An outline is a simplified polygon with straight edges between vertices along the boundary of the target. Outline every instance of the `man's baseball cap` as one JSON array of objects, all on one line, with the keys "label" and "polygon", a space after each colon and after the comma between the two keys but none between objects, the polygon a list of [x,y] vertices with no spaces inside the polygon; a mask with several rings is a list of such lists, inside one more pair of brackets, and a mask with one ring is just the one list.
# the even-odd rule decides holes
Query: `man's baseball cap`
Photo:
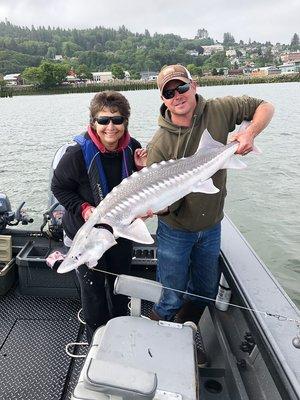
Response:
[{"label": "man's baseball cap", "polygon": [[177,65],[170,65],[163,68],[160,72],[157,78],[157,84],[160,91],[162,94],[163,89],[167,82],[171,81],[172,80],[180,80],[186,83],[189,83],[192,79],[192,78],[188,70],[183,66],[179,64],[175,64]]}]

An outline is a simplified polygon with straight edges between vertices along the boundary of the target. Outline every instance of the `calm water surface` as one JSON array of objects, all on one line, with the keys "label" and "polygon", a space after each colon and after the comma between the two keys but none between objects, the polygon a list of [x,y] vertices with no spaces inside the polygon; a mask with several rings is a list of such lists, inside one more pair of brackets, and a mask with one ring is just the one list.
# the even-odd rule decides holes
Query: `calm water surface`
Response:
[{"label": "calm water surface", "polygon": [[[250,155],[243,159],[250,166],[246,171],[229,171],[228,194],[225,211],[241,231],[254,249],[285,288],[294,301],[300,304],[300,287],[299,283],[300,263],[299,249],[300,239],[300,171],[299,167],[300,151],[300,83],[273,84],[206,87],[197,89],[205,98],[246,94],[272,101],[276,108],[276,113],[270,125],[255,141],[264,153],[260,156]],[[10,98],[0,98],[0,192],[5,192],[9,197],[14,209],[24,200],[29,214],[35,219],[34,228],[39,228],[42,221],[42,214],[47,208],[49,173],[53,156],[58,148],[77,134],[85,130],[88,122],[88,109],[89,103],[94,94],[67,94],[47,96],[25,96]],[[148,91],[133,91],[124,93],[130,102],[132,110],[129,129],[132,135],[139,139],[144,146],[156,131],[158,110],[160,101],[157,89]]]}]

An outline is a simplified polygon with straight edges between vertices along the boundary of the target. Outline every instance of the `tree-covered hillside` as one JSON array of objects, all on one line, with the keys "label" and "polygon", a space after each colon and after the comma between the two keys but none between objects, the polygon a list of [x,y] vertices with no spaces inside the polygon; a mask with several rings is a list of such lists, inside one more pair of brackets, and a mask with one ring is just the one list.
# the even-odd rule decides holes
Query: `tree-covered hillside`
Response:
[{"label": "tree-covered hillside", "polygon": [[[130,32],[124,25],[117,30],[99,26],[92,29],[66,29],[47,27],[24,27],[16,26],[7,21],[0,23],[0,74],[21,73],[26,67],[39,66],[42,60],[53,60],[56,55],[62,55],[72,68],[86,66],[90,72],[93,71],[110,70],[112,65],[118,64],[133,74],[142,71],[158,71],[165,64],[181,63],[185,65],[192,64],[196,67],[202,67],[206,63],[210,64],[208,60],[210,56],[203,56],[203,46],[215,44],[214,40],[210,38],[206,29],[199,29],[194,39],[184,39],[175,34],[155,34],[151,36],[147,29],[143,34]],[[224,33],[224,48],[244,45],[241,41],[237,44],[230,33]],[[297,40],[294,40],[293,45],[297,47]],[[260,47],[254,41],[253,46]],[[269,42],[265,45],[272,46]],[[214,66],[218,64],[214,62]]]},{"label": "tree-covered hillside", "polygon": [[0,22],[0,74],[22,72],[27,66],[37,66],[42,59],[53,59],[56,55],[60,55],[79,64],[84,64],[91,70],[106,70],[113,64],[121,64],[124,69],[133,71],[152,70],[158,70],[164,64],[181,62],[186,64],[193,63],[197,65],[203,65],[203,57],[195,58],[188,54],[186,50],[198,48],[205,44],[212,44],[213,40],[208,38],[193,40],[183,40],[180,36],[173,34],[162,35],[157,33],[151,36],[147,30],[142,34],[129,32],[123,25],[118,30],[101,27],[81,30],[75,29],[66,30],[60,28],[30,27],[21,27],[13,25],[9,22]]}]

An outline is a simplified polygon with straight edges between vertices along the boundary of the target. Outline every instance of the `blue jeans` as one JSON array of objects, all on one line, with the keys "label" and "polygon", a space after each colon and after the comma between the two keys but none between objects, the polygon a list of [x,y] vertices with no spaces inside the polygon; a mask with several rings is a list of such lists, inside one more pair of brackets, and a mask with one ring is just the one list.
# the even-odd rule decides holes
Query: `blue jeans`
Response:
[{"label": "blue jeans", "polygon": [[[203,231],[195,232],[189,232],[175,229],[160,220],[159,219],[157,231],[157,256],[158,260],[157,271],[157,279],[163,286],[211,298],[216,297],[220,275],[219,259],[221,231],[221,222],[211,228]],[[166,320],[171,320],[185,301],[194,301],[200,306],[204,306],[210,303],[210,300],[205,301],[194,296],[184,295],[175,291],[164,289],[162,297],[159,303],[154,306],[154,310],[158,315]]]}]

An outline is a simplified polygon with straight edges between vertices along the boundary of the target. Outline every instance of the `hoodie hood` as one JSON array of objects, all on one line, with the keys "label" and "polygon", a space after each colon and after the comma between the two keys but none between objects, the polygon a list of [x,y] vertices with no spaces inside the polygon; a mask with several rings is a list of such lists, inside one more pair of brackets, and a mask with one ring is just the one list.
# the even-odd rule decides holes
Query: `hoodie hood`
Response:
[{"label": "hoodie hood", "polygon": [[172,122],[170,113],[165,104],[162,104],[158,121],[160,128],[167,131],[170,135],[176,137],[176,144],[174,148],[175,150],[172,158],[178,159],[177,158],[186,156],[192,134],[195,129],[198,129],[201,122],[202,116],[206,103],[203,97],[196,94],[196,100],[197,102],[191,122],[190,127],[185,127],[177,125]]},{"label": "hoodie hood", "polygon": [[160,112],[158,120],[158,124],[161,128],[166,129],[171,133],[178,135],[184,135],[190,133],[191,127],[196,127],[200,124],[202,115],[206,104],[206,100],[201,96],[196,94],[197,105],[194,111],[194,116],[190,127],[184,127],[174,124],[171,120],[170,114],[165,104],[163,103],[160,108]]}]

